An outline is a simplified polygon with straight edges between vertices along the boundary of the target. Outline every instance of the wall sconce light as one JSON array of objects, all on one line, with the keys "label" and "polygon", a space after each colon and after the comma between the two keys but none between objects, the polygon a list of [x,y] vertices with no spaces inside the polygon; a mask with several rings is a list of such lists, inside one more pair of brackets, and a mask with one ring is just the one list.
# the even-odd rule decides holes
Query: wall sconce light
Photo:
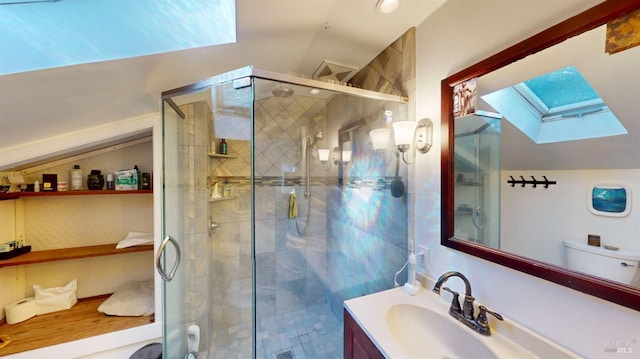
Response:
[{"label": "wall sconce light", "polygon": [[414,141],[415,130],[417,126],[417,122],[411,121],[400,121],[392,123],[394,131],[394,136],[396,145],[399,152],[404,153],[410,148],[410,146]]},{"label": "wall sconce light", "polygon": [[389,140],[389,131],[385,128],[375,129],[370,131],[369,134],[371,139],[372,145],[374,150],[385,149],[387,148]]},{"label": "wall sconce light", "polygon": [[417,122],[409,121],[401,121],[393,123],[394,135],[395,140],[398,151],[402,154],[403,162],[408,163],[405,157],[405,153],[414,145],[415,150],[421,153],[427,153],[432,146],[433,128],[432,120],[425,118]]},{"label": "wall sconce light", "polygon": [[342,150],[342,157],[337,146],[333,150],[325,149],[318,149],[318,157],[321,162],[326,170],[330,169],[332,164],[337,166],[341,163],[346,165],[351,161],[352,150]]},{"label": "wall sconce light", "polygon": [[[332,156],[332,151],[333,150],[327,149],[318,149],[318,157],[323,167],[326,171],[330,170],[332,166],[332,163],[335,162],[335,155]],[[331,160],[330,162],[330,157],[332,157]]]},{"label": "wall sconce light", "polygon": [[324,163],[325,162],[329,160],[330,152],[332,152],[328,149],[318,149],[318,156],[320,161]]},{"label": "wall sconce light", "polygon": [[[344,150],[343,149],[341,157],[338,147],[334,147],[333,151],[332,149],[332,154],[331,159],[334,165],[338,165],[342,163],[342,164],[346,165],[350,162],[351,158],[352,151],[350,150]],[[319,150],[319,157],[322,162],[324,157],[325,155],[328,161],[329,150]],[[327,151],[326,154],[324,152],[321,156],[320,151]]]},{"label": "wall sconce light", "polygon": [[350,150],[343,150],[342,153],[342,161],[345,165],[349,163],[351,159],[352,151]]}]

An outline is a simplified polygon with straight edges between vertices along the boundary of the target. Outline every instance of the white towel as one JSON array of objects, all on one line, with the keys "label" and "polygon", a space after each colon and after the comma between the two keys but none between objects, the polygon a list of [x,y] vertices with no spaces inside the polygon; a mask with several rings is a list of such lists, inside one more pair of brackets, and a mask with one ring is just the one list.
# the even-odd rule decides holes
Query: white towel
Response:
[{"label": "white towel", "polygon": [[153,233],[137,232],[129,232],[126,237],[117,244],[116,249],[120,249],[135,246],[153,244],[154,240],[153,237]]}]

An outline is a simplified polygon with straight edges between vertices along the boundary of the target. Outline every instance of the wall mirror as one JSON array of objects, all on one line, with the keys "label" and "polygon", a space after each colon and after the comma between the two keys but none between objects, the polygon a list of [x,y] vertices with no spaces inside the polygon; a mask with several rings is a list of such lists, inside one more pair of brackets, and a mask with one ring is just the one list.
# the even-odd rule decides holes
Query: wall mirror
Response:
[{"label": "wall mirror", "polygon": [[[636,310],[640,310],[640,268],[630,268],[632,277],[616,281],[607,274],[589,273],[567,267],[566,247],[573,242],[587,245],[589,234],[600,235],[601,251],[606,244],[612,252],[640,253],[638,241],[640,217],[640,175],[640,128],[636,89],[640,80],[640,46],[612,54],[605,53],[606,23],[640,8],[640,1],[618,1],[608,0],[457,73],[442,81],[442,244],[446,246]],[[538,135],[547,131],[547,139],[525,134],[527,126],[517,121],[533,110],[512,110],[515,93],[536,93],[536,77],[547,74],[557,74],[579,75],[564,91],[575,97],[581,94],[580,84],[585,81],[605,104],[594,103],[592,97],[580,100],[588,104],[583,109],[562,113],[553,110],[566,104],[546,106],[546,120],[536,130]],[[563,139],[553,135],[553,130],[573,122],[581,132],[598,112],[610,112],[620,121],[610,136],[602,136],[604,128],[596,127],[597,139],[584,134],[582,139]],[[593,197],[609,187],[629,198],[608,200],[611,204],[593,206]],[[467,110],[465,93],[459,89],[466,83],[473,89],[478,105]],[[474,114],[465,116],[459,113],[461,109]],[[573,132],[565,128],[556,133]],[[529,106],[536,107],[528,97]],[[627,266],[633,263],[630,256]]]}]

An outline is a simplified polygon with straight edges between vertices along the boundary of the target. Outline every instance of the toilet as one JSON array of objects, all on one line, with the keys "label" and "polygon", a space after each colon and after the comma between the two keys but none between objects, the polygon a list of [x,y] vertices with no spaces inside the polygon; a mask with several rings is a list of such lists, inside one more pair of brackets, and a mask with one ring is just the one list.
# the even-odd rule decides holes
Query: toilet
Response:
[{"label": "toilet", "polygon": [[590,246],[586,243],[570,240],[564,240],[566,266],[568,269],[603,278],[629,285],[638,286],[640,281],[640,271],[638,270],[640,263],[640,253],[623,250],[610,250],[603,247]]}]

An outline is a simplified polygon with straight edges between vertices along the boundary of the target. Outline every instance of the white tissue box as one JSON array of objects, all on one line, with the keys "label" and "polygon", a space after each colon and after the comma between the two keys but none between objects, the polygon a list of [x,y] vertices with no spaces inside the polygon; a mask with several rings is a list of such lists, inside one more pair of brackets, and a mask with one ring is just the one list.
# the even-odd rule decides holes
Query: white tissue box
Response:
[{"label": "white tissue box", "polygon": [[29,297],[9,304],[5,306],[6,322],[8,324],[14,324],[19,323],[36,316],[36,308],[35,297]]},{"label": "white tissue box", "polygon": [[62,310],[68,309],[77,303],[76,291],[77,287],[77,280],[74,279],[63,287],[58,287],[43,289],[38,285],[34,285],[35,294],[36,314],[39,315]]}]

